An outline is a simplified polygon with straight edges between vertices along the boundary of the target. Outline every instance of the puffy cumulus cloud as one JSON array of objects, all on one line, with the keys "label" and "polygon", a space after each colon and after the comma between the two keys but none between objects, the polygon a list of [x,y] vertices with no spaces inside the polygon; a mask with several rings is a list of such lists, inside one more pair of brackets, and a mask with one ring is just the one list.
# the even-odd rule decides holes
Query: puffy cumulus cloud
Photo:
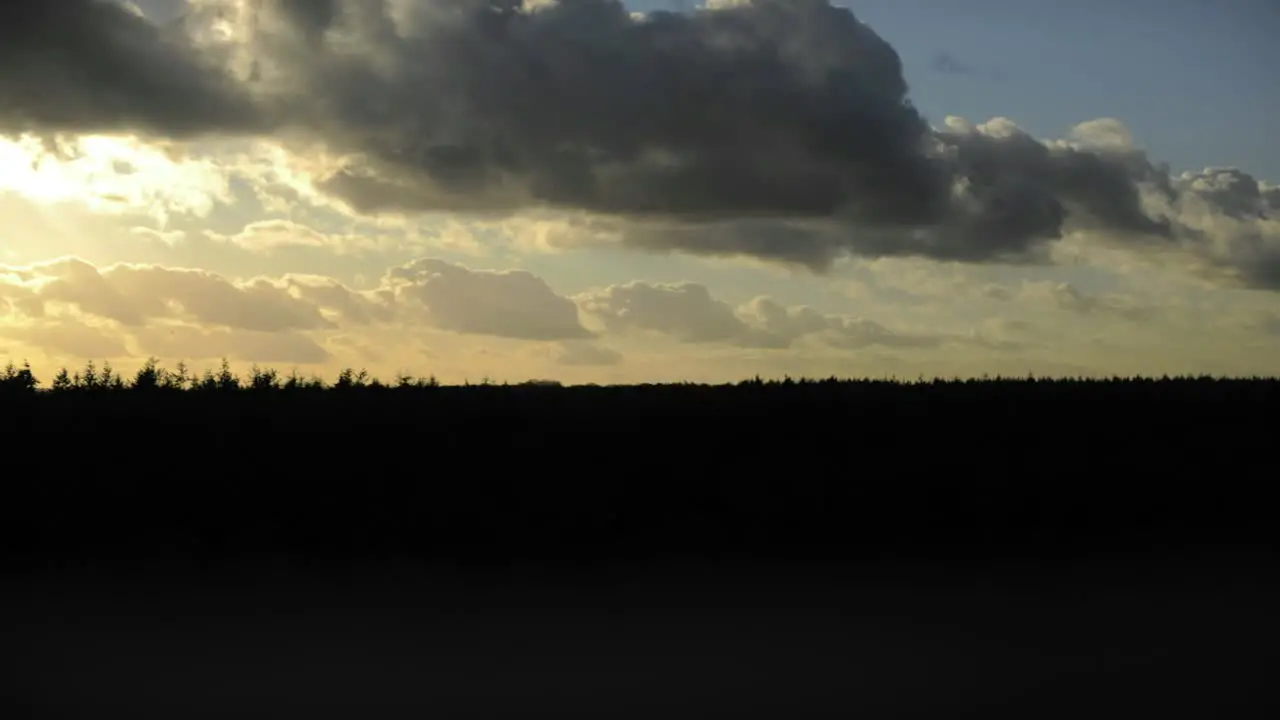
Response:
[{"label": "puffy cumulus cloud", "polygon": [[[186,0],[179,18],[163,21],[112,2],[13,0],[0,15],[0,129],[13,133],[129,131],[180,138],[203,133],[280,138],[298,158],[324,158],[299,172],[280,172],[280,162],[259,163],[263,197],[282,207],[305,195],[332,196],[356,212],[457,210],[505,216],[545,208],[595,215],[612,224],[604,234],[637,248],[757,257],[824,270],[843,255],[922,256],[971,262],[1049,261],[1048,247],[1072,231],[1100,232],[1140,247],[1177,246],[1245,283],[1268,288],[1276,284],[1276,241],[1271,216],[1236,216],[1232,200],[1176,177],[1135,147],[1130,133],[1113,118],[1086,122],[1060,141],[1039,141],[1001,117],[979,125],[949,117],[936,129],[912,106],[897,51],[851,11],[820,0],[721,1],[688,13],[631,13],[614,0],[424,0]],[[546,227],[526,234],[535,245],[563,246]],[[1256,188],[1271,213],[1275,191]]]},{"label": "puffy cumulus cloud", "polygon": [[591,337],[592,333],[581,325],[577,307],[572,300],[557,294],[541,278],[522,270],[491,271],[477,270],[435,259],[420,259],[390,270],[383,281],[383,294],[431,326],[448,331],[531,340],[565,340]]},{"label": "puffy cumulus cloud", "polygon": [[428,257],[389,268],[370,290],[355,290],[331,277],[295,274],[235,280],[206,271],[120,263],[100,268],[73,257],[22,267],[0,267],[0,322],[13,333],[25,333],[30,344],[69,349],[67,337],[96,342],[109,336],[133,353],[175,357],[226,356],[260,362],[325,363],[336,346],[346,355],[362,354],[367,343],[423,342],[433,332],[449,336],[488,336],[502,354],[527,345],[539,360],[567,367],[615,366],[623,362],[622,353],[598,340],[612,334],[625,343],[636,340],[633,331],[651,331],[681,342],[742,349],[785,349],[801,342],[831,351],[931,347],[964,340],[947,335],[899,333],[864,318],[823,314],[806,306],[786,307],[762,295],[736,308],[715,297],[702,284],[629,282],[569,297],[556,293],[543,279],[524,270],[478,270]]},{"label": "puffy cumulus cloud", "polygon": [[1280,188],[1263,182],[1237,168],[1208,168],[1202,171],[1183,173],[1173,180],[1176,193],[1172,198],[1157,198],[1151,203],[1178,224],[1184,243],[1215,267],[1226,271],[1233,278],[1244,285],[1272,290],[1280,290]]},{"label": "puffy cumulus cloud", "polygon": [[523,271],[480,271],[427,258],[388,269],[373,290],[357,291],[331,277],[295,274],[234,280],[206,271],[150,265],[115,264],[99,268],[77,258],[64,258],[22,267],[0,266],[0,337],[51,357],[69,358],[73,365],[87,358],[122,359],[150,356],[196,360],[223,357],[246,362],[314,365],[328,363],[340,356],[358,362],[383,358],[386,352],[370,353],[370,344],[401,357],[403,347],[426,348],[442,344],[459,352],[466,342],[442,337],[489,336],[502,346],[502,356],[541,344],[537,359],[554,365],[578,367],[616,365],[623,359],[615,350],[592,342],[594,335],[579,324],[576,303],[553,292],[540,278]]},{"label": "puffy cumulus cloud", "polygon": [[599,320],[610,333],[637,330],[657,332],[687,343],[723,343],[760,349],[783,349],[804,338],[814,338],[830,347],[843,349],[927,347],[940,345],[949,340],[941,336],[898,334],[875,322],[861,318],[822,314],[806,306],[785,307],[762,295],[737,308],[713,297],[704,285],[692,283],[656,284],[634,281],[581,294],[576,298],[585,313]]},{"label": "puffy cumulus cloud", "polygon": [[1129,150],[1135,147],[1134,139],[1130,130],[1121,120],[1114,118],[1099,118],[1078,124],[1069,134],[1069,138],[1087,147],[1102,148],[1109,148],[1122,151]]},{"label": "puffy cumulus cloud", "polygon": [[[255,338],[251,333],[270,334],[305,333],[387,324],[524,340],[586,340],[595,336],[579,322],[577,304],[553,291],[542,279],[523,270],[474,270],[432,258],[422,259],[388,269],[375,289],[359,292],[330,277],[293,274],[236,281],[208,271],[121,263],[99,268],[77,258],[65,258],[24,267],[0,267],[0,297],[7,312],[29,318],[68,314],[109,320],[131,331],[154,327],[171,328],[179,325],[238,333],[235,338]],[[224,338],[233,335],[208,333],[203,337]],[[266,342],[260,338],[243,342]]]},{"label": "puffy cumulus cloud", "polygon": [[385,289],[366,292],[355,291],[334,278],[312,275],[290,274],[273,283],[277,287],[285,288],[290,296],[319,308],[323,315],[334,318],[343,325],[372,325],[393,322],[396,318],[396,308],[387,301],[392,297]]},{"label": "puffy cumulus cloud", "polygon": [[657,331],[687,342],[729,341],[741,337],[747,329],[728,304],[713,298],[705,286],[693,283],[665,284],[651,284],[637,281],[579,295],[578,300],[585,312],[601,320],[609,331],[636,329]]},{"label": "puffy cumulus cloud", "polygon": [[44,304],[32,285],[36,277],[35,273],[26,269],[0,266],[0,309],[5,310],[6,314],[18,314],[31,317],[42,317],[44,313]]},{"label": "puffy cumulus cloud", "polygon": [[306,365],[329,376],[345,365],[366,366],[384,379],[399,371],[434,373],[451,382],[484,377],[518,381],[538,376],[575,381],[734,380],[754,374],[883,375],[1055,372],[1069,366],[1099,372],[1259,372],[1274,365],[1280,346],[1274,306],[1264,294],[1221,290],[1176,298],[1149,318],[1150,307],[1131,297],[1090,293],[1060,281],[1017,284],[971,283],[975,293],[964,297],[966,309],[944,317],[899,312],[895,293],[863,299],[857,307],[876,307],[877,320],[783,304],[762,295],[735,306],[695,283],[628,282],[566,297],[527,271],[479,270],[430,258],[390,267],[366,290],[356,290],[331,277],[299,274],[235,279],[204,271],[148,265],[93,266],[72,257],[28,266],[0,266],[0,354],[16,360],[30,356],[47,378],[54,363],[78,365],[88,358],[109,359],[124,372],[150,354],[171,363],[184,358],[201,368],[225,356],[239,363]]},{"label": "puffy cumulus cloud", "polygon": [[64,258],[0,274],[0,278],[11,277],[12,292],[24,293],[33,314],[45,315],[51,305],[71,306],[80,313],[114,321],[126,327],[140,327],[154,320],[169,319],[249,331],[274,332],[331,328],[334,324],[323,316],[319,307],[301,300],[280,284],[261,278],[239,284],[211,272],[149,265],[116,264],[100,269],[78,258]]},{"label": "puffy cumulus cloud", "polygon": [[9,307],[0,324],[4,336],[42,351],[80,360],[87,358],[123,358],[139,355],[194,359],[223,357],[250,362],[321,363],[332,357],[317,339],[342,325],[370,325],[392,321],[394,309],[380,302],[375,295],[356,292],[329,278],[295,275],[237,282],[206,271],[148,265],[117,264],[99,268],[76,258],[66,258],[21,268],[0,267],[0,297]]}]

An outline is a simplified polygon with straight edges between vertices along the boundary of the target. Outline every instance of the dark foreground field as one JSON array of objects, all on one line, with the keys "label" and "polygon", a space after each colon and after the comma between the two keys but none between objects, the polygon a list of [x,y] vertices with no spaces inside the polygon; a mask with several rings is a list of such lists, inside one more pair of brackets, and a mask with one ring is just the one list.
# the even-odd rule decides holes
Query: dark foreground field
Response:
[{"label": "dark foreground field", "polygon": [[25,717],[522,717],[1266,717],[1280,707],[1272,687],[1280,656],[1280,586],[1273,562],[1275,446],[1280,382],[1269,380],[998,381],[961,383],[807,382],[627,387],[372,385],[351,374],[332,387],[216,376],[178,388],[162,374],[130,383],[69,378],[40,393],[11,373],[0,416],[4,437],[4,613],[15,640],[1,643],[0,695]]}]

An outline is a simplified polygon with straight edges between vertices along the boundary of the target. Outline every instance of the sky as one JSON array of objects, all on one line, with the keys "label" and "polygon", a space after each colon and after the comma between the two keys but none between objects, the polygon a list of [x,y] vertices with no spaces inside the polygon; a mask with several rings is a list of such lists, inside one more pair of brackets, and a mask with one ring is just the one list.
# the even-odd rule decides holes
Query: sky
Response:
[{"label": "sky", "polygon": [[1280,362],[1280,145],[1274,141],[1280,93],[1267,91],[1279,62],[1280,2],[1040,0],[725,0],[620,4],[596,0],[182,0],[12,0],[0,7],[0,363],[29,361],[40,378],[93,359],[129,373],[149,357],[194,367],[262,365],[332,378],[344,366],[457,381],[555,379],[568,383],[721,382],[753,377],[1087,376],[1184,374],[1273,375]]}]

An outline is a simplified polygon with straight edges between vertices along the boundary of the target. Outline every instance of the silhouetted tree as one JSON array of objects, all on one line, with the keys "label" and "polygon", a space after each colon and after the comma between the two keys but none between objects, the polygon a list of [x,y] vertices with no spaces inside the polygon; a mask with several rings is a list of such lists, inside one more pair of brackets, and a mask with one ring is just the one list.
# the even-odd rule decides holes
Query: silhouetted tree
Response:
[{"label": "silhouetted tree", "polygon": [[280,383],[280,378],[278,372],[273,369],[262,369],[255,364],[251,369],[250,384],[250,388],[257,391],[266,391],[279,389]]},{"label": "silhouetted tree", "polygon": [[71,375],[66,368],[61,368],[56,375],[51,385],[51,389],[55,391],[65,391],[73,388],[75,383]]},{"label": "silhouetted tree", "polygon": [[195,383],[195,379],[185,362],[178,362],[173,371],[166,371],[161,374],[160,381],[161,387],[168,390],[185,390],[191,388]]},{"label": "silhouetted tree", "polygon": [[99,383],[102,389],[107,390],[119,390],[125,387],[123,379],[114,369],[109,361],[104,361],[99,376]]},{"label": "silhouetted tree", "polygon": [[93,360],[89,360],[81,372],[76,377],[76,385],[81,388],[87,390],[95,390],[101,387],[99,370]]},{"label": "silhouetted tree", "polygon": [[215,386],[217,390],[228,392],[240,389],[240,382],[238,376],[232,371],[228,359],[222,358],[219,369],[215,377]]},{"label": "silhouetted tree", "polygon": [[20,368],[10,361],[0,373],[0,389],[6,392],[29,393],[34,393],[40,383],[34,375],[28,362],[24,361]]},{"label": "silhouetted tree", "polygon": [[368,372],[363,369],[358,372],[351,368],[345,368],[341,370],[333,387],[336,389],[343,389],[362,388],[367,386],[370,382],[370,376]]},{"label": "silhouetted tree", "polygon": [[152,357],[147,359],[135,375],[132,385],[133,389],[145,391],[154,391],[160,387],[161,373],[158,366],[159,359]]}]

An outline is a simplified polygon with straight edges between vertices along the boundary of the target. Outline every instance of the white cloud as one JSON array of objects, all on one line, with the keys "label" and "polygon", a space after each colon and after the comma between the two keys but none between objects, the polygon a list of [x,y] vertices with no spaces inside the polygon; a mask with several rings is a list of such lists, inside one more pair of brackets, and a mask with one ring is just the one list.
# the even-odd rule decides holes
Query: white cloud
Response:
[{"label": "white cloud", "polygon": [[238,283],[205,271],[145,265],[118,264],[99,269],[77,258],[66,258],[10,270],[10,277],[20,278],[14,285],[41,303],[36,314],[44,314],[50,307],[69,306],[83,314],[109,319],[130,327],[142,326],[153,320],[172,319],[245,330],[272,331],[317,329],[331,326],[315,306],[304,303],[270,281],[259,279]]},{"label": "white cloud", "polygon": [[730,306],[711,297],[706,287],[695,283],[651,284],[637,281],[621,285],[616,285],[580,295],[577,300],[586,313],[600,319],[609,331],[619,331],[628,329],[653,330],[687,342],[729,341],[741,337],[747,329]]},{"label": "white cloud", "polygon": [[557,294],[540,278],[526,271],[516,270],[497,271],[475,270],[434,259],[421,259],[390,270],[383,284],[401,306],[418,311],[417,317],[435,327],[456,332],[535,340],[557,340],[589,337],[591,333],[581,325],[576,307],[572,301]]}]

